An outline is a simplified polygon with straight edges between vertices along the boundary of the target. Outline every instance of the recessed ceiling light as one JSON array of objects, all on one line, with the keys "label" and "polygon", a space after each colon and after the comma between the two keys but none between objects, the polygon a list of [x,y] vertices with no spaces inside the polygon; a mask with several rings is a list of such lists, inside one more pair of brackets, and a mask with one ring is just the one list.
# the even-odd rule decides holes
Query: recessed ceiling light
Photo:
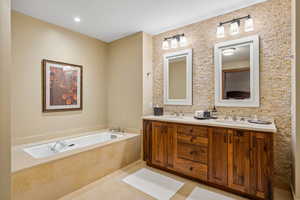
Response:
[{"label": "recessed ceiling light", "polygon": [[74,20],[76,22],[80,22],[82,20],[78,17],[75,17]]}]

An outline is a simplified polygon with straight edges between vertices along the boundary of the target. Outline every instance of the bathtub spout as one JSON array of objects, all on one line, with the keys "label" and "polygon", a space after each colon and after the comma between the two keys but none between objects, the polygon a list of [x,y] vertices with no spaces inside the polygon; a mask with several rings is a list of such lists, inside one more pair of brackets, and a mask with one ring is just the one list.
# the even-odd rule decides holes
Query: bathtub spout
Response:
[{"label": "bathtub spout", "polygon": [[57,148],[56,150],[57,146],[57,145],[61,145],[63,149],[64,148],[68,145],[63,141],[58,141],[54,143],[50,148],[51,151],[56,152],[57,152]]}]

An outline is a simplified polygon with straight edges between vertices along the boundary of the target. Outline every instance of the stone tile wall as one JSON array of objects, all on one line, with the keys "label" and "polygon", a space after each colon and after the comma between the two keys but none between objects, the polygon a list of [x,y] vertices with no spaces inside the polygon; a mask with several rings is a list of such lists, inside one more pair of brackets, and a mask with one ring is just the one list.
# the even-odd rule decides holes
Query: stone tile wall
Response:
[{"label": "stone tile wall", "polygon": [[[291,0],[270,0],[262,3],[220,16],[186,26],[154,36],[153,41],[153,103],[163,105],[163,54],[179,50],[181,48],[166,51],[161,48],[163,38],[179,33],[184,33],[187,37],[189,44],[188,48],[193,48],[193,106],[164,106],[166,111],[176,111],[193,112],[197,110],[211,108],[214,104],[214,77],[213,48],[216,43],[237,38],[258,34],[260,38],[260,98],[261,106],[258,108],[233,108],[217,107],[219,113],[240,115],[244,116],[256,114],[260,116],[264,116],[271,117],[275,119],[278,130],[274,137],[275,185],[285,187],[289,186],[291,160],[290,155],[291,121],[291,61],[292,57],[291,52]],[[225,38],[221,39],[216,39],[216,28],[219,22],[233,19],[235,17],[241,17],[249,14],[253,17],[255,26],[255,31],[248,33],[243,33],[243,27],[241,27],[241,34],[233,37],[228,35],[228,25],[225,30],[227,34]]]}]

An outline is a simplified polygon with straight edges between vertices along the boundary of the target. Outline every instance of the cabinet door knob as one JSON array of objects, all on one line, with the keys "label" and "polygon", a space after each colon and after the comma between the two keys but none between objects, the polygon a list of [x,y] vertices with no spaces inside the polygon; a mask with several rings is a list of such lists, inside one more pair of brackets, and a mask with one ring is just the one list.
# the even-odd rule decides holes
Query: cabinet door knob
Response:
[{"label": "cabinet door knob", "polygon": [[191,171],[195,168],[192,167],[190,167],[190,171]]}]

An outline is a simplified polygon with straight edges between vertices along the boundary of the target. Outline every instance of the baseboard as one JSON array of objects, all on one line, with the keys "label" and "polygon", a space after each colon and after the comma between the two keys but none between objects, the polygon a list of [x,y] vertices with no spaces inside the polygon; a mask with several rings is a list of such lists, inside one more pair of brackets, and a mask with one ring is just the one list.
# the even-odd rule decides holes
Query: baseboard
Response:
[{"label": "baseboard", "polygon": [[60,137],[66,137],[82,133],[87,132],[95,131],[98,130],[105,129],[108,127],[105,125],[97,125],[93,127],[84,127],[73,129],[69,129],[52,132],[45,132],[41,134],[29,136],[27,137],[18,137],[14,139],[12,139],[12,144],[15,145],[19,145],[37,142],[47,140],[49,140]]},{"label": "baseboard", "polygon": [[300,200],[300,197],[296,197],[292,184],[290,186],[290,190],[292,194],[293,200]]}]

